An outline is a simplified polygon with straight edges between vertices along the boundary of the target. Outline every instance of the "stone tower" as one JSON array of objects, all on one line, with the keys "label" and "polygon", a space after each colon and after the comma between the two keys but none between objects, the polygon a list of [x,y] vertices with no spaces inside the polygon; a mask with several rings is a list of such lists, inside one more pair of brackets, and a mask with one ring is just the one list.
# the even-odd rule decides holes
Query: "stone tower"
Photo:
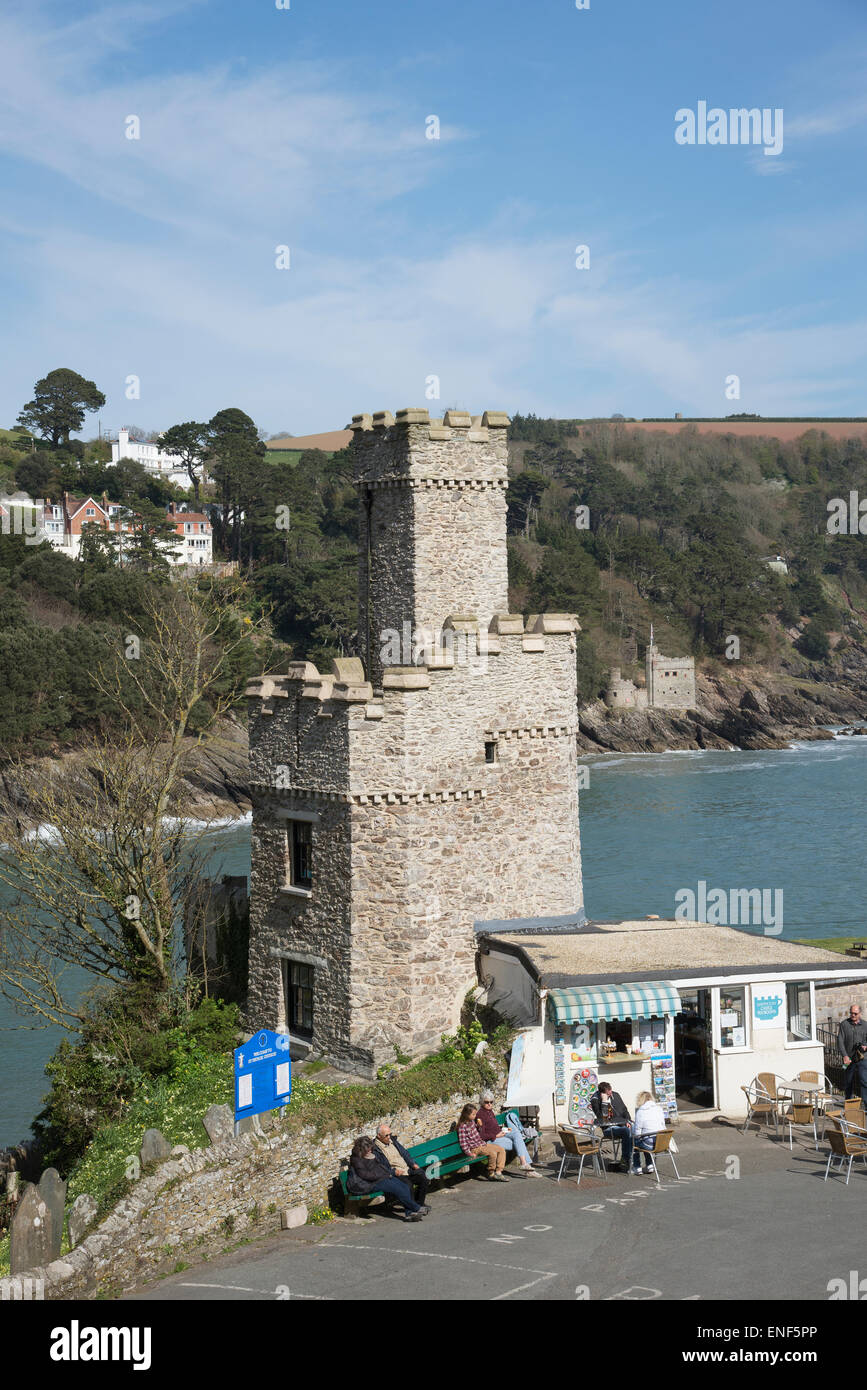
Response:
[{"label": "stone tower", "polygon": [[651,637],[645,656],[647,703],[650,707],[677,709],[696,708],[695,662],[691,657],[668,657],[661,654]]},{"label": "stone tower", "polygon": [[476,982],[474,922],[582,913],[578,796],[575,617],[559,614],[517,616],[507,613],[506,505],[508,417],[491,411],[476,419],[455,410],[432,422],[425,409],[355,416],[353,450],[360,508],[359,657],[335,659],[328,675],[300,660],[284,675],[250,685],[250,754],[253,803],[249,1020],[252,1027],[288,1028],[294,1040],[345,1067],[371,1073],[398,1048],[417,1053],[433,1047],[457,1023],[464,994]]}]

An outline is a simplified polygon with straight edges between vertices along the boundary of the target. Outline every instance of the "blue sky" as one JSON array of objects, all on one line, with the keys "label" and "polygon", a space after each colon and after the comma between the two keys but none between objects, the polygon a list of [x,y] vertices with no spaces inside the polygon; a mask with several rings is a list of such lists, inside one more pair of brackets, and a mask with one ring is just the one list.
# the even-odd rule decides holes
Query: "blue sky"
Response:
[{"label": "blue sky", "polygon": [[[4,306],[0,424],[10,426],[38,376],[64,365],[95,379],[108,398],[100,419],[107,432],[129,422],[153,429],[239,405],[269,432],[307,433],[344,426],[352,413],[417,404],[557,414],[867,414],[865,306],[867,10],[861,0],[734,0],[714,6],[599,0],[579,11],[572,0],[295,0],[283,11],[270,0],[145,0],[131,4],[4,2],[0,14],[4,77],[0,93],[0,298]],[[753,146],[676,144],[675,111],[710,106],[783,108],[784,144],[776,158]],[[275,247],[290,247],[290,269],[275,268]],[[574,266],[579,243],[590,247],[590,269]],[[724,396],[729,374],[740,377],[740,400]],[[140,378],[140,400],[124,398],[129,375]],[[140,140],[124,136],[129,115],[140,118]],[[424,136],[430,115],[440,119],[440,140]],[[440,380],[440,399],[424,399],[431,376]]]}]

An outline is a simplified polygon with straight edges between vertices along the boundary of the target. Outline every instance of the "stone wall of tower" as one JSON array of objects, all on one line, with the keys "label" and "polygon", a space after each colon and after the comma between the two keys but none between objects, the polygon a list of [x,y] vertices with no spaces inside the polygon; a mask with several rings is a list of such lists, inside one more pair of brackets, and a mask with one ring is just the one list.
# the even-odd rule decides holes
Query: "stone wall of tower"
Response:
[{"label": "stone wall of tower", "polygon": [[694,659],[663,656],[655,646],[648,646],[645,657],[647,692],[647,702],[650,707],[678,709],[694,708],[696,704],[696,692]]},{"label": "stone wall of tower", "polygon": [[[482,486],[491,458],[483,429],[413,422],[383,426],[380,446],[361,429],[362,463],[390,469],[381,442],[407,443],[407,467],[421,486],[371,488],[388,500],[371,517],[392,517],[392,534],[371,539],[370,590],[362,564],[360,609],[371,611],[377,635],[404,622],[435,627],[437,639],[418,666],[384,665],[373,656],[373,682],[359,659],[338,659],[327,676],[305,662],[294,663],[288,674],[250,684],[251,773],[254,806],[249,1021],[252,1026],[286,1026],[283,960],[314,963],[313,1049],[348,1067],[369,1072],[400,1050],[423,1052],[457,1024],[462,999],[475,980],[475,921],[580,913],[582,901],[577,789],[575,619],[569,615],[535,615],[528,619],[487,608],[505,596],[505,509],[502,489]],[[313,885],[308,894],[289,883],[287,826],[295,816],[312,825]],[[426,487],[422,467],[475,479],[477,488]],[[448,530],[448,498],[468,515]],[[474,615],[463,594],[466,587],[482,613]],[[464,548],[474,557],[469,570],[462,569]],[[424,440],[438,445],[435,465]],[[474,536],[470,516],[476,517],[483,536]]]},{"label": "stone wall of tower", "polygon": [[508,583],[505,532],[507,471],[507,416],[490,412],[475,419],[463,412],[448,411],[442,419],[431,422],[425,410],[406,410],[393,417],[387,412],[353,417],[355,471],[359,495],[359,628],[362,658],[374,684],[378,685],[382,670],[381,651],[388,632],[423,629],[440,630],[449,613],[473,613],[485,627],[494,613],[507,610]]}]

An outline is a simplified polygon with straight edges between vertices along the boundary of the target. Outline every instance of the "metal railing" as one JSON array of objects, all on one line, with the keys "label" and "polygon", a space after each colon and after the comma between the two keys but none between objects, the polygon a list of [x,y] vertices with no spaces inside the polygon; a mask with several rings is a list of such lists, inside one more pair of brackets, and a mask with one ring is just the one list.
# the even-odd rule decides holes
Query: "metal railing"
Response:
[{"label": "metal railing", "polygon": [[844,1090],[847,1068],[844,1063],[842,1054],[839,1049],[836,1029],[821,1025],[816,1028],[817,1040],[822,1044],[824,1051],[824,1069],[827,1076],[834,1086],[842,1092]]}]

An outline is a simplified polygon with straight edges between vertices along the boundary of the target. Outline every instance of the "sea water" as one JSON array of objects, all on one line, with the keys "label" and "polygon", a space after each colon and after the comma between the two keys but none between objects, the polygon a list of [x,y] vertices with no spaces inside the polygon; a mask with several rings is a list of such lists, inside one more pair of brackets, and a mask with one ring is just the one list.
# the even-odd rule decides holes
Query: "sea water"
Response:
[{"label": "sea water", "polygon": [[[782,938],[867,935],[864,907],[867,890],[865,791],[867,784],[867,736],[839,737],[832,741],[800,744],[781,751],[675,752],[646,755],[581,756],[589,774],[580,801],[585,901],[588,915],[597,920],[675,915],[678,891],[698,888],[782,890]],[[43,1067],[62,1034],[58,1029],[32,1030],[33,1020],[18,1016],[0,997],[0,1148],[25,1137],[47,1085]],[[249,873],[250,818],[213,829],[212,876]]]}]

